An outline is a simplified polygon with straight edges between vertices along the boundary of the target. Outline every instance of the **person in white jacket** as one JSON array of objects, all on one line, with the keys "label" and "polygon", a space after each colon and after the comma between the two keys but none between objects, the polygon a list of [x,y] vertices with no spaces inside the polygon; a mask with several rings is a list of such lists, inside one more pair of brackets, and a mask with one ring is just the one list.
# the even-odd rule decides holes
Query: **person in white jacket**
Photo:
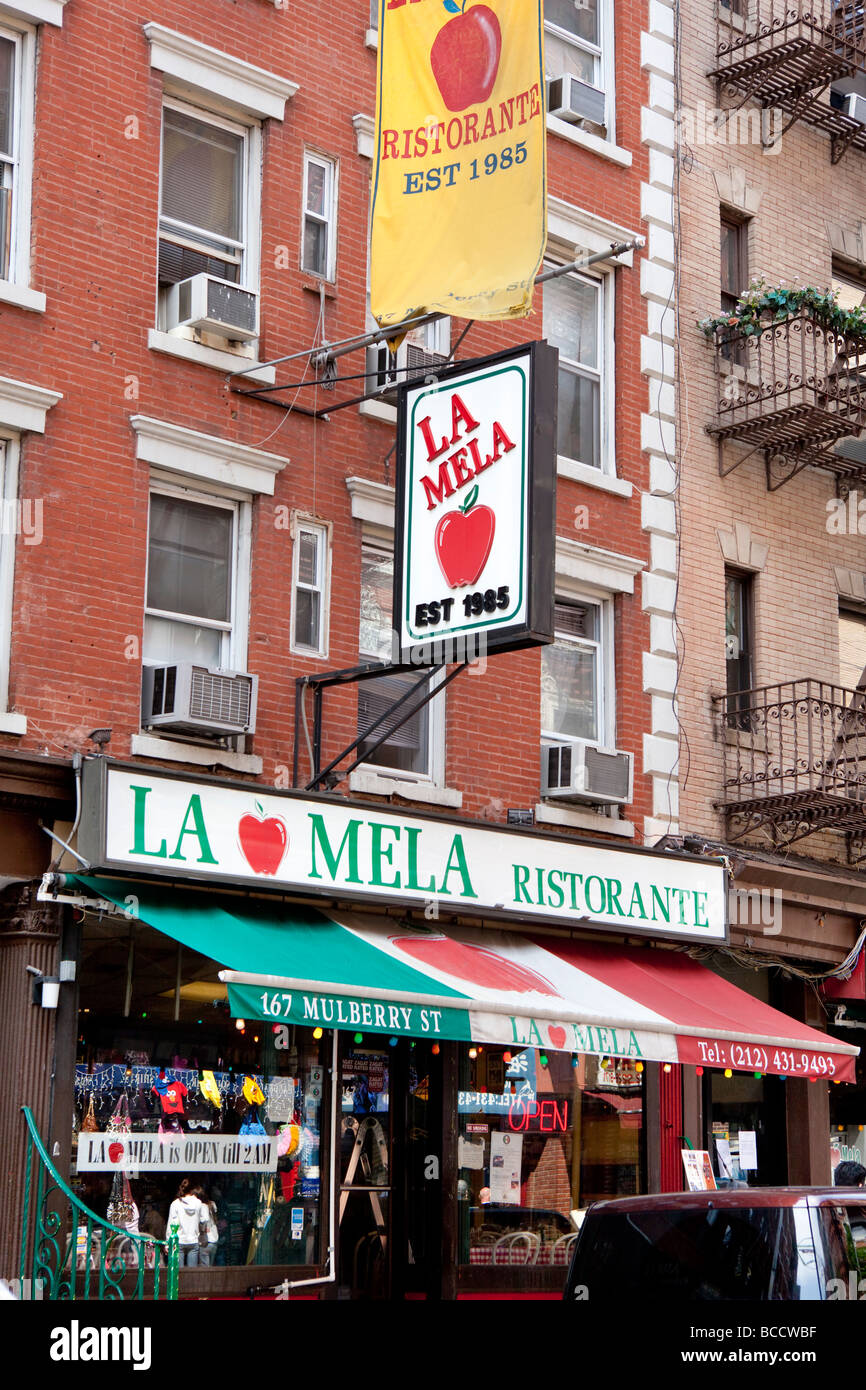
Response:
[{"label": "person in white jacket", "polygon": [[195,1266],[199,1265],[200,1233],[203,1227],[206,1234],[209,1212],[208,1208],[190,1187],[189,1179],[185,1178],[180,1185],[177,1196],[170,1206],[167,1224],[167,1235],[171,1235],[174,1224],[178,1226],[179,1265]]},{"label": "person in white jacket", "polygon": [[194,1190],[194,1195],[199,1198],[203,1205],[202,1222],[207,1234],[207,1245],[201,1247],[199,1261],[201,1266],[209,1266],[213,1264],[219,1238],[219,1232],[217,1222],[217,1210],[216,1203],[209,1198],[203,1187],[197,1186]]}]

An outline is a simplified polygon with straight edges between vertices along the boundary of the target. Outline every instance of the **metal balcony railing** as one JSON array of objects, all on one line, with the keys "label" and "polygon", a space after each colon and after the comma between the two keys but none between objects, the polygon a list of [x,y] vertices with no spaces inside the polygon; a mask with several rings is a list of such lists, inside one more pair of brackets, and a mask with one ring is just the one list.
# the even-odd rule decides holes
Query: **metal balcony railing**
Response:
[{"label": "metal balcony railing", "polygon": [[[756,332],[740,327],[716,329],[714,340],[718,401],[715,419],[707,428],[720,442],[720,472],[724,477],[754,452],[764,452],[769,489],[775,490],[811,463],[828,468],[843,477],[861,476],[863,466],[834,454],[833,445],[843,437],[858,436],[866,427],[866,336],[843,332],[829,326],[807,305],[795,314],[780,321],[770,320]],[[721,447],[727,439],[752,445],[747,454],[727,460]]]},{"label": "metal balcony railing", "polygon": [[866,71],[866,29],[863,0],[730,0],[717,0],[717,57],[710,75],[718,79],[722,91],[740,106],[753,97],[764,109],[775,107],[787,115],[784,131],[799,118],[822,127],[832,135],[834,164],[851,142],[866,148],[866,128],[829,104],[824,94],[831,83]]},{"label": "metal balcony railing", "polygon": [[22,1107],[27,1130],[19,1271],[19,1295],[25,1299],[67,1300],[176,1300],[178,1296],[178,1242],[175,1225],[166,1241],[130,1231],[99,1217],[70,1189],[49,1157],[29,1107]]},{"label": "metal balcony railing", "polygon": [[759,831],[775,845],[788,844],[825,829],[848,835],[850,859],[860,860],[866,832],[866,688],[849,689],[813,679],[803,679],[726,694],[713,699],[716,727],[724,748],[722,798],[715,804],[725,812],[728,836],[734,841]]}]

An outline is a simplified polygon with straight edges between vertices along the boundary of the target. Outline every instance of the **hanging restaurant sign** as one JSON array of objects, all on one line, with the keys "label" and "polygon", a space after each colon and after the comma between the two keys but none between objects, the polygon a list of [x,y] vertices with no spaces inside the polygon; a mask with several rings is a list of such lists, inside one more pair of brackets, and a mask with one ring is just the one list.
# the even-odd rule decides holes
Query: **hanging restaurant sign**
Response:
[{"label": "hanging restaurant sign", "polygon": [[539,342],[451,368],[421,384],[399,388],[394,604],[395,645],[404,664],[417,665],[454,662],[552,641],[553,629],[555,526],[555,442],[558,353],[546,344]]},{"label": "hanging restaurant sign", "polygon": [[632,934],[705,942],[726,940],[726,872],[720,863],[669,854],[657,855],[424,816],[401,814],[335,799],[229,784],[219,779],[191,781],[94,757],[83,764],[83,806],[77,846],[90,868],[248,886],[368,903],[386,902],[470,914],[572,925],[577,922],[611,926]]},{"label": "hanging restaurant sign", "polygon": [[382,327],[434,310],[474,319],[503,319],[525,315],[531,310],[533,283],[546,242],[546,163],[542,0],[420,0],[382,0],[379,7],[376,150],[372,197],[371,309]]}]

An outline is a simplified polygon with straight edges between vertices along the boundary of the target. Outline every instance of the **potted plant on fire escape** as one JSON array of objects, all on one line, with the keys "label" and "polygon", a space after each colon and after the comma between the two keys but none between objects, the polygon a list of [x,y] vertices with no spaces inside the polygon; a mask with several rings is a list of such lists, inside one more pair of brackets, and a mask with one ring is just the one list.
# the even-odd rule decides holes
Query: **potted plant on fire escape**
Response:
[{"label": "potted plant on fire escape", "polygon": [[698,324],[714,348],[718,403],[715,418],[706,428],[719,442],[719,470],[723,477],[756,452],[764,453],[768,488],[774,491],[810,464],[828,468],[843,478],[862,468],[836,453],[833,447],[844,437],[860,436],[866,428],[866,310],[859,306],[852,309],[841,307],[835,292],[808,286],[771,285],[763,277],[753,280],[731,313],[705,319]]}]

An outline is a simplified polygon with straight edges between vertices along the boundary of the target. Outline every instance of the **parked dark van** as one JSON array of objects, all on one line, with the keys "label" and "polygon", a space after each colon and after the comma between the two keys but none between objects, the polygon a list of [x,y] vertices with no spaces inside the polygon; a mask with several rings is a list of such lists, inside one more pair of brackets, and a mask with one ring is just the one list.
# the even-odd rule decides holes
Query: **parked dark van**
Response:
[{"label": "parked dark van", "polygon": [[575,1245],[564,1295],[565,1300],[598,1302],[635,1297],[645,1302],[782,1301],[866,1299],[866,1189],[792,1188],[743,1189],[645,1196],[596,1203],[588,1209]]}]

